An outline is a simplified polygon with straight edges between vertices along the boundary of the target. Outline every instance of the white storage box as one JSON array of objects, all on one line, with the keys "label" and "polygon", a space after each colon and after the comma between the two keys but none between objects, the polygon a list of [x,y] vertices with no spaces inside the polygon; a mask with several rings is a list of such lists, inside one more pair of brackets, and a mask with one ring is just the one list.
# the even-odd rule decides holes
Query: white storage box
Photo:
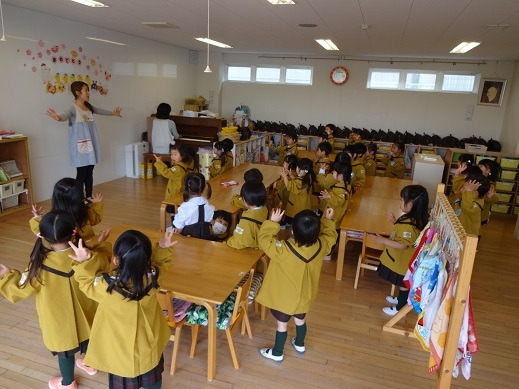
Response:
[{"label": "white storage box", "polygon": [[13,187],[14,193],[20,193],[24,191],[25,187],[25,180],[18,180],[14,182],[13,183]]},{"label": "white storage box", "polygon": [[14,187],[13,183],[8,183],[6,184],[1,184],[0,187],[0,198],[4,198],[13,195],[14,191]]},{"label": "white storage box", "polygon": [[477,144],[471,144],[465,143],[465,150],[467,150],[469,152],[475,153],[482,152],[486,152],[487,148],[486,146]]},{"label": "white storage box", "polygon": [[138,178],[140,177],[140,164],[144,162],[144,154],[149,152],[149,142],[139,142],[125,146],[126,168],[126,173],[127,177]]},{"label": "white storage box", "polygon": [[19,202],[19,196],[17,195],[13,195],[2,199],[2,210],[4,210],[11,207],[17,206]]}]

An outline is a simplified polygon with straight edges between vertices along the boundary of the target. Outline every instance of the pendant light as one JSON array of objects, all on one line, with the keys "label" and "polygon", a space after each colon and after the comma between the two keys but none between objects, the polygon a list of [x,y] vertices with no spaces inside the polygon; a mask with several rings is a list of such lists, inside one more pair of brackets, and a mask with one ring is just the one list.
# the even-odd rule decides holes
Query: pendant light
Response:
[{"label": "pendant light", "polygon": [[0,1],[0,16],[2,28],[2,37],[0,38],[0,42],[1,41],[5,42],[6,40],[5,34],[4,27],[3,13],[1,0]]},{"label": "pendant light", "polygon": [[[207,3],[208,3],[207,10],[207,39],[211,38],[210,37],[210,26],[209,21],[210,15],[209,11],[210,7],[210,0],[208,0]],[[212,73],[212,71],[209,66],[209,43],[207,43],[207,65],[204,71],[206,73]]]}]

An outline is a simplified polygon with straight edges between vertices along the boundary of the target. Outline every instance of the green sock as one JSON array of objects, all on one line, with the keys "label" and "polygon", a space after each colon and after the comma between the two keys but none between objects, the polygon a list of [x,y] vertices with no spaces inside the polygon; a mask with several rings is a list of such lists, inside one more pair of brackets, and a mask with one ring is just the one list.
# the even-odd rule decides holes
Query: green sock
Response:
[{"label": "green sock", "polygon": [[407,303],[408,293],[409,295],[409,290],[405,290],[405,291],[400,290],[397,299],[398,303],[397,301],[396,309],[399,310],[404,307]]},{"label": "green sock", "polygon": [[304,325],[298,326],[296,324],[296,332],[295,345],[300,347],[304,346],[304,340],[306,335],[307,329],[306,323],[302,324]]},{"label": "green sock", "polygon": [[157,382],[152,386],[150,386],[146,389],[160,389],[162,386],[162,380],[161,380]]},{"label": "green sock", "polygon": [[65,386],[70,385],[74,380],[74,372],[75,360],[74,356],[71,356],[67,358],[58,358],[58,361],[60,372],[63,378],[62,381],[62,385]]},{"label": "green sock", "polygon": [[282,356],[284,347],[287,337],[287,332],[282,332],[276,331],[275,343],[274,347],[272,351],[272,355],[277,356]]}]

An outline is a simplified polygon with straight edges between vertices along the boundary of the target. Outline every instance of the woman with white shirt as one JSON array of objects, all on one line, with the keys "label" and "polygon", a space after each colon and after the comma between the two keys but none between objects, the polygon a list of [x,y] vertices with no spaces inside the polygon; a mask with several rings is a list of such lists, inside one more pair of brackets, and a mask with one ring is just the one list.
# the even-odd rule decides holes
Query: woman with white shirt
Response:
[{"label": "woman with white shirt", "polygon": [[207,182],[207,198],[203,196],[206,185],[205,179],[203,175],[199,173],[190,173],[185,176],[184,181],[183,202],[178,209],[173,221],[173,231],[182,235],[205,239],[210,239],[210,232],[209,227],[213,217],[214,211],[214,207],[209,204],[208,200],[211,196],[211,186]]}]

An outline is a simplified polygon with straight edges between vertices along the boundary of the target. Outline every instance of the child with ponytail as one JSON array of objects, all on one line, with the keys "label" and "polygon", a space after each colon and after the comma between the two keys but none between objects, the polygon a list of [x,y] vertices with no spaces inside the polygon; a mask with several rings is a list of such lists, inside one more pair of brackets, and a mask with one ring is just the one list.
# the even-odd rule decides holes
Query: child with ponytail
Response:
[{"label": "child with ponytail", "polygon": [[292,180],[289,179],[289,171],[284,168],[280,170],[280,174],[284,182],[287,192],[289,193],[285,215],[285,220],[288,225],[291,225],[293,219],[296,214],[303,210],[311,210],[311,197],[313,184],[315,180],[315,173],[313,169],[313,164],[311,160],[307,158],[302,158],[298,160],[296,167],[296,178]]}]

